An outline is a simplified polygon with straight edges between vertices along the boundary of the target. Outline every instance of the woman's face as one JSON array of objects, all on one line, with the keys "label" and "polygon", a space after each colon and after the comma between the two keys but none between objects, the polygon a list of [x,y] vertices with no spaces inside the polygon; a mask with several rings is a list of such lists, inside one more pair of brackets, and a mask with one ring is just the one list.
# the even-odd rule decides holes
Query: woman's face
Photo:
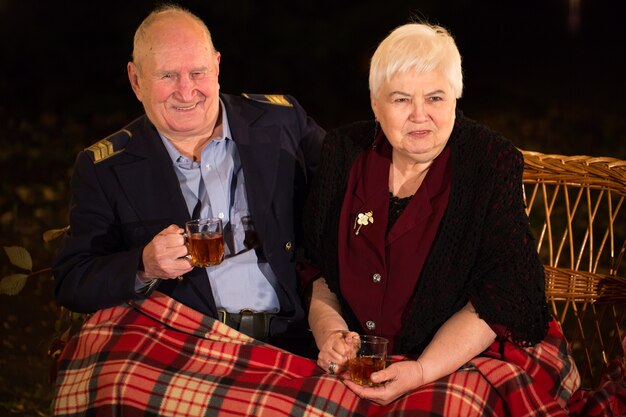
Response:
[{"label": "woman's face", "polygon": [[426,163],[436,158],[445,146],[453,129],[455,118],[456,98],[452,88],[446,78],[437,71],[420,73],[415,70],[411,70],[394,75],[390,81],[382,84],[378,92],[377,97],[371,96],[371,104],[375,115],[394,150],[394,157],[408,158],[408,162]]}]

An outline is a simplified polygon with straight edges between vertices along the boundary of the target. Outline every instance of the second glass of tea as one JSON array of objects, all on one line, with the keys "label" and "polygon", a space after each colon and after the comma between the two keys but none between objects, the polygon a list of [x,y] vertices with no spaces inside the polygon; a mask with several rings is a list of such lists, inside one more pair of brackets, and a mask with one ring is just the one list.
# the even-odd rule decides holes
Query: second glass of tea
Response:
[{"label": "second glass of tea", "polygon": [[385,368],[386,364],[387,354],[388,339],[378,336],[361,335],[353,339],[353,350],[348,362],[348,368],[351,380],[359,385],[372,386],[379,385],[371,381],[370,377],[372,373],[379,371]]}]

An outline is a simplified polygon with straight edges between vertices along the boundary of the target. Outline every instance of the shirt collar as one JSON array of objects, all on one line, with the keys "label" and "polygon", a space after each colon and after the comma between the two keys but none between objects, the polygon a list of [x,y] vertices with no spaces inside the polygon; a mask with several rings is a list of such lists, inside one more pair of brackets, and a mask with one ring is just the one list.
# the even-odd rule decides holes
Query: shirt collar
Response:
[{"label": "shirt collar", "polygon": [[[161,132],[158,132],[161,139],[173,163],[190,162],[189,160],[178,151],[168,138],[164,136]],[[215,141],[228,140],[233,140],[227,115],[225,106],[223,102],[220,97],[219,101],[222,118],[222,134],[214,139]]]}]

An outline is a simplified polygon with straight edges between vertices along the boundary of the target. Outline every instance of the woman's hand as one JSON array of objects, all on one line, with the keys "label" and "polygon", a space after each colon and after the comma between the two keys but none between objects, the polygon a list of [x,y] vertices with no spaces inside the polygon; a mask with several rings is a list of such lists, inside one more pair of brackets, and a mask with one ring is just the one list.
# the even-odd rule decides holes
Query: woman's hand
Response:
[{"label": "woman's hand", "polygon": [[[330,331],[320,348],[317,361],[318,366],[332,374],[338,374],[346,370],[346,362],[348,361],[349,355],[354,349],[354,338],[358,339],[358,333],[341,330]],[[336,364],[336,368],[331,373],[329,369],[331,363]]]},{"label": "woman's hand", "polygon": [[447,320],[439,330],[417,360],[398,362],[381,371],[372,374],[372,381],[383,385],[376,387],[362,387],[350,381],[345,381],[346,385],[358,395],[379,404],[386,405],[403,395],[425,384],[435,381],[456,371],[464,364],[488,348],[495,339],[496,334],[487,323],[478,316],[472,304],[468,302],[464,307]]},{"label": "woman's hand", "polygon": [[388,367],[371,375],[371,381],[382,385],[372,387],[362,386],[355,383],[348,379],[344,380],[345,384],[360,397],[371,401],[381,405],[386,405],[391,403],[402,396],[414,390],[423,385],[423,371],[420,362],[412,360],[408,360],[394,363]]}]

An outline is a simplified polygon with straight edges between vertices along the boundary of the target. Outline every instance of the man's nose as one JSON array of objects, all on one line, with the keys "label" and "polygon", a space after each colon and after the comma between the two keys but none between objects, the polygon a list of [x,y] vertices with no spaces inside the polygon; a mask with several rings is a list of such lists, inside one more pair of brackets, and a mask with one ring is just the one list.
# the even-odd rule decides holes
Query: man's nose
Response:
[{"label": "man's nose", "polygon": [[195,86],[195,82],[188,77],[183,76],[179,78],[178,85],[178,90],[183,100],[189,100],[193,98],[194,94]]}]

